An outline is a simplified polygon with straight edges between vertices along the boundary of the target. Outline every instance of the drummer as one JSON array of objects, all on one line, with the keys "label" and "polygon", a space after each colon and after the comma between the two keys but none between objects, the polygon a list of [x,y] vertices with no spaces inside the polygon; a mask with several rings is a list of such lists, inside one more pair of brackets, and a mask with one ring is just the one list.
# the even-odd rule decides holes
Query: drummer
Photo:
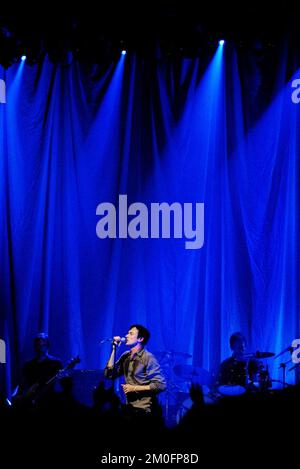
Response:
[{"label": "drummer", "polygon": [[232,351],[232,355],[221,363],[218,374],[218,385],[234,385],[247,387],[256,380],[256,377],[263,367],[263,363],[255,358],[247,358],[245,353],[246,349],[246,340],[244,336],[241,332],[236,332],[230,336],[230,347]]}]

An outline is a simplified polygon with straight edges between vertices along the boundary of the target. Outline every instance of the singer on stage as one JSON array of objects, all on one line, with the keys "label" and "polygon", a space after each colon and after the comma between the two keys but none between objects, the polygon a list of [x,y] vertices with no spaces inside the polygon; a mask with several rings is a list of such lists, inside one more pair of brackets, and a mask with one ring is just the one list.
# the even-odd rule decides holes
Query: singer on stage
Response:
[{"label": "singer on stage", "polygon": [[122,342],[122,338],[118,336],[114,337],[112,352],[105,369],[105,376],[111,380],[120,376],[125,376],[125,384],[122,385],[124,393],[126,394],[126,401],[128,405],[133,411],[151,413],[156,408],[157,404],[156,395],[166,389],[166,382],[157,359],[145,347],[150,337],[150,332],[142,325],[135,324],[130,327],[126,337],[125,344],[131,349],[121,355],[121,357],[115,362],[117,346]]}]

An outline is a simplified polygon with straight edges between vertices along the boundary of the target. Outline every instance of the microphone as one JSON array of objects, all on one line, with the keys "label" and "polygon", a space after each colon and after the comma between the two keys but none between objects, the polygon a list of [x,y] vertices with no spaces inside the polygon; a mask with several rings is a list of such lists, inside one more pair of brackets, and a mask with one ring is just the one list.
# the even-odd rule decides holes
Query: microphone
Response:
[{"label": "microphone", "polygon": [[124,337],[115,336],[114,338],[105,338],[100,341],[100,344],[107,342],[112,342],[110,343],[118,342],[117,345],[119,346],[126,341],[126,338]]}]

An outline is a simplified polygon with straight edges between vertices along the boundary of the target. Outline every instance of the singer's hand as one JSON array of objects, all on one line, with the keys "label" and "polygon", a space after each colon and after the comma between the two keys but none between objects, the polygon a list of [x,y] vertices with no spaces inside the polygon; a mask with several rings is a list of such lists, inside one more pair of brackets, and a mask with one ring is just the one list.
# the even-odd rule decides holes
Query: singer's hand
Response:
[{"label": "singer's hand", "polygon": [[125,394],[129,393],[130,392],[134,392],[136,387],[136,386],[129,384],[122,384],[122,387]]},{"label": "singer's hand", "polygon": [[119,336],[114,336],[113,339],[113,345],[117,345],[116,346],[120,344],[122,342],[122,338]]}]

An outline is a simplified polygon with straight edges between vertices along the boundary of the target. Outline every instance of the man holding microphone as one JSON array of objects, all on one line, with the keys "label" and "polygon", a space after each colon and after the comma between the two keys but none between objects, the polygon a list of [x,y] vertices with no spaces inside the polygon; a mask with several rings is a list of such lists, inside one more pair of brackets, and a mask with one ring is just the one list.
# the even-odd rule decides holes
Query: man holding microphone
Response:
[{"label": "man holding microphone", "polygon": [[120,356],[116,363],[116,348],[124,339],[118,336],[113,337],[113,346],[111,355],[105,369],[105,376],[110,379],[114,379],[123,375],[126,383],[121,385],[126,396],[126,402],[129,408],[135,413],[143,413],[150,414],[157,406],[157,394],[166,389],[166,382],[158,362],[154,355],[148,351],[145,347],[150,337],[150,333],[146,327],[138,324],[133,324],[130,328],[125,338],[125,344],[131,349]]}]

